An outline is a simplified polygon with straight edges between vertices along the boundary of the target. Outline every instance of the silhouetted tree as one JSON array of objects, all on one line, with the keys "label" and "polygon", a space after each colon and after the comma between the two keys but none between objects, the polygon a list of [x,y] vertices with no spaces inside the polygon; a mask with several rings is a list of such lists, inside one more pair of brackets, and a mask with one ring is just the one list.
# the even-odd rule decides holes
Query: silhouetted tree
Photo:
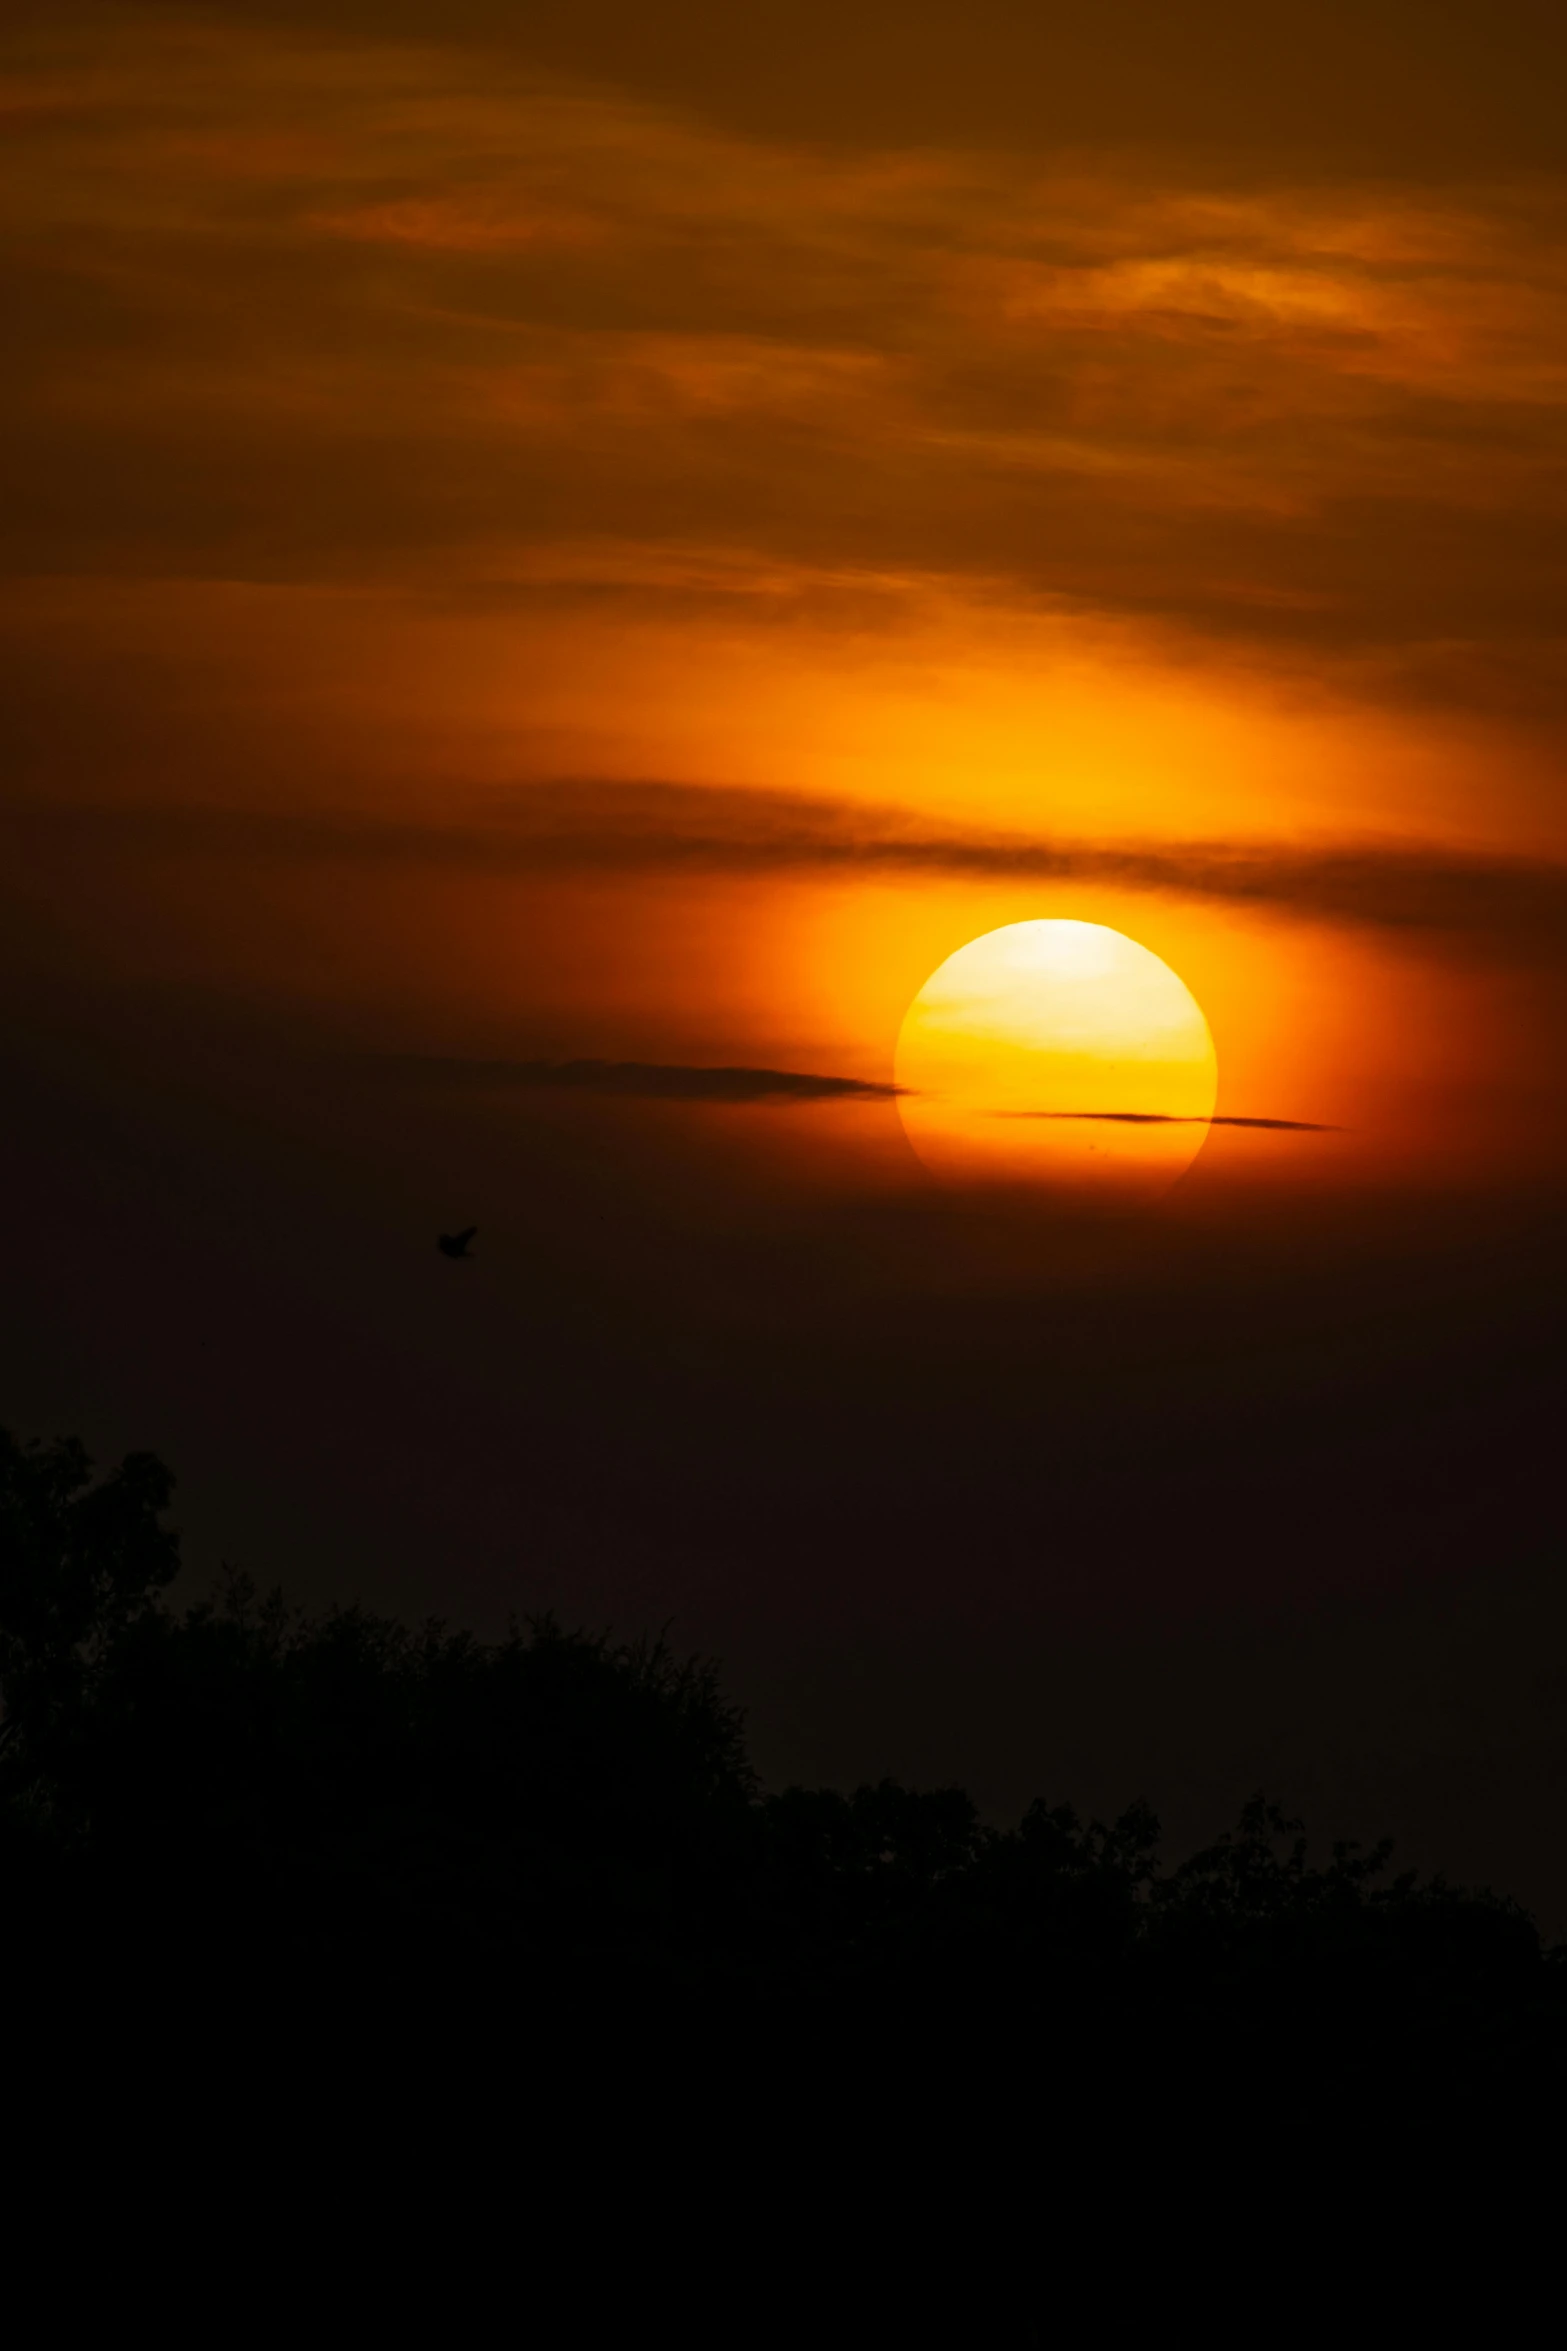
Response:
[{"label": "silhouetted tree", "polygon": [[179,1572],[178,1540],[159,1523],[174,1490],[170,1472],[150,1454],[131,1454],[112,1475],[94,1485],[90,1460],[77,1439],[23,1445],[0,1429],[0,1748],[14,1767],[30,1754],[40,1760],[91,1700],[116,1642]]},{"label": "silhouetted tree", "polygon": [[1369,2079],[1444,2101],[1526,2099],[1567,2072],[1567,1970],[1514,1903],[1389,1871],[1389,1849],[1339,1846],[1315,1863],[1299,1825],[1258,1797],[1219,1841],[1165,1871],[1154,1815],[1137,1805],[1108,1826],[1037,1802],[1010,1831],[985,1825],[961,1789],[760,1790],[712,1665],[537,1619],[490,1643],[434,1621],[416,1629],[353,1607],[309,1617],[239,1576],[182,1613],[167,1604],[178,1544],[162,1523],[173,1480],[150,1456],[134,1456],[96,1484],[80,1445],[24,1446],[0,1435],[0,1867],[7,1897],[4,1956],[43,1982],[99,1981],[109,1953],[120,1986],[210,1980],[277,1997],[443,1992],[499,2014],[527,1998],[539,2012],[701,2017],[816,2048],[883,2044],[959,2072],[1118,2095],[1258,2095],[1278,2107],[1362,2096]]}]

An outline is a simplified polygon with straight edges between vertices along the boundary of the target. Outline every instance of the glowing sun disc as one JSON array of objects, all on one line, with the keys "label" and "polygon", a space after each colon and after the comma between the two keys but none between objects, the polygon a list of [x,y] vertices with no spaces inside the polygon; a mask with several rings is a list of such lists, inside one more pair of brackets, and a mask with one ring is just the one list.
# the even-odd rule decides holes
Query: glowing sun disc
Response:
[{"label": "glowing sun disc", "polygon": [[955,951],[928,979],[903,1020],[894,1060],[900,1110],[911,1145],[932,1175],[960,1186],[1024,1188],[1130,1201],[1158,1197],[1185,1171],[1206,1138],[1217,1095],[1217,1064],[1213,1040],[1200,1006],[1180,978],[1152,952],[1108,926],[1063,919],[1040,919],[997,928]]}]

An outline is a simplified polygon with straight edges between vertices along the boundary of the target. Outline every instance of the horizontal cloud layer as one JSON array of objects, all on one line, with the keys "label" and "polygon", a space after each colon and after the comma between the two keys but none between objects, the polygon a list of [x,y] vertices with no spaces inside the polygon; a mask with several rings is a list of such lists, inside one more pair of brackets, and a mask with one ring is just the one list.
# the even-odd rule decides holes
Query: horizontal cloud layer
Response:
[{"label": "horizontal cloud layer", "polygon": [[[984,35],[831,10],[825,72],[787,9],[766,29],[687,6],[684,41],[637,9],[477,10],[432,44],[427,16],[346,4],[289,11],[258,3],[183,20],[125,7],[25,52],[6,119],[14,166],[1,289],[14,332],[0,435],[0,567],[32,572],[395,585],[421,595],[514,597],[522,605],[724,606],[741,623],[950,590],[990,606],[1049,610],[1245,647],[1273,662],[1350,668],[1375,691],[1562,715],[1561,613],[1567,329],[1563,180],[1546,169],[1499,182],[1527,118],[1556,125],[1553,78],[1519,68],[1549,11],[1513,51],[1489,35],[1438,39],[1431,11],[1282,9],[1271,33],[1235,0],[1194,13],[1131,5],[1114,37],[990,1]],[[1431,158],[1457,155],[1506,56],[1508,135],[1476,177],[1433,181]],[[1402,180],[1388,162],[1418,107],[1407,69],[1416,45],[1441,133]],[[875,100],[896,84],[926,99],[899,131]],[[1358,92],[1377,158],[1373,177],[1344,112]],[[947,102],[988,54],[979,111]],[[1310,58],[1331,83],[1330,107],[1302,102]],[[1396,74],[1395,104],[1369,101],[1380,73]]]},{"label": "horizontal cloud layer", "polygon": [[[383,1066],[424,1082],[477,1089],[494,1088],[574,1093],[634,1099],[723,1104],[797,1103],[890,1099],[909,1090],[893,1084],[848,1077],[765,1068],[693,1064],[664,1064],[583,1058],[560,1061],[425,1055],[388,1056]],[[1193,1124],[1297,1132],[1335,1132],[1320,1122],[1227,1115],[1204,1120],[1130,1111],[1026,1112],[1000,1113],[1004,1116],[1091,1120],[1135,1124]]]},{"label": "horizontal cloud layer", "polygon": [[0,803],[0,831],[16,848],[70,844],[74,853],[155,852],[253,860],[332,861],[523,875],[840,872],[1076,881],[1184,895],[1397,931],[1439,934],[1527,957],[1558,957],[1567,947],[1567,866],[1398,844],[1321,847],[1265,844],[1099,842],[944,828],[913,816],[788,795],[631,785],[565,784],[526,791],[490,820],[448,824],[393,820],[349,812],[285,812],[209,807],[90,808]]},{"label": "horizontal cloud layer", "polygon": [[894,1085],[847,1077],[762,1068],[577,1059],[566,1061],[487,1059],[433,1056],[399,1056],[394,1064],[401,1072],[429,1081],[463,1086],[516,1088],[643,1099],[724,1104],[793,1103],[888,1098],[902,1090]]},{"label": "horizontal cloud layer", "polygon": [[1165,1124],[1199,1124],[1250,1129],[1297,1132],[1332,1132],[1338,1130],[1325,1123],[1278,1118],[1219,1115],[1206,1119],[1169,1114],[1123,1111],[1023,1111],[1002,1113],[1006,1116],[1047,1119],[1091,1120],[1142,1125]]}]

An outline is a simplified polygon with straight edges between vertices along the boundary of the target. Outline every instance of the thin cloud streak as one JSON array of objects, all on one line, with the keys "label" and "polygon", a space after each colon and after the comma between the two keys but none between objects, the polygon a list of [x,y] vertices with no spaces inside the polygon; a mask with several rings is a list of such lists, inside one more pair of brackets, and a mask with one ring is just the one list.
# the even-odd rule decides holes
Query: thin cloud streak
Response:
[{"label": "thin cloud streak", "polygon": [[[892,1099],[913,1091],[895,1084],[834,1075],[732,1065],[672,1064],[580,1058],[567,1061],[403,1055],[386,1058],[399,1073],[435,1083],[477,1088],[492,1086],[637,1099],[728,1104],[787,1103]],[[1208,1118],[1126,1111],[1040,1111],[998,1112],[1004,1118],[1094,1120],[1141,1125],[1194,1123],[1218,1126],[1298,1132],[1342,1132],[1321,1122],[1227,1115]]]},{"label": "thin cloud streak", "polygon": [[1198,1115],[1144,1113],[1125,1111],[1041,1111],[1004,1112],[998,1115],[1017,1118],[1037,1119],[1093,1120],[1133,1124],[1191,1124],[1297,1132],[1342,1132],[1341,1128],[1331,1124],[1277,1118],[1218,1115],[1205,1119]]},{"label": "thin cloud streak", "polygon": [[728,1104],[793,1103],[892,1098],[903,1090],[894,1085],[856,1078],[755,1067],[694,1065],[579,1059],[562,1062],[425,1056],[398,1056],[395,1065],[405,1073],[436,1082],[475,1087],[495,1086],[626,1098]]}]

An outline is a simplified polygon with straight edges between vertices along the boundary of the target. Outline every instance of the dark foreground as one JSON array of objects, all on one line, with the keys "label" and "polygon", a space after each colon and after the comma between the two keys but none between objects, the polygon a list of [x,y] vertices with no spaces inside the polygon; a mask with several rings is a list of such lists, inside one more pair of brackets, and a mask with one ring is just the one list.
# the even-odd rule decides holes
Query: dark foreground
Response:
[{"label": "dark foreground", "polygon": [[1401,2113],[1550,2112],[1567,2080],[1567,1961],[1506,1898],[1393,1874],[1386,1850],[1311,1857],[1296,1825],[1259,1798],[1214,1847],[1165,1867],[1154,1817],[1137,1807],[1108,1827],[1037,1801],[1014,1830],[985,1827],[960,1789],[761,1790],[748,1763],[741,1720],[706,1665],[538,1621],[497,1644],[345,1610],[309,1620],[243,1582],[180,1612],[166,1602],[179,1557],[162,1520],[172,1481],[151,1457],[133,1457],[99,1484],[77,1446],[22,1447],[0,1435],[0,1849],[12,2007],[50,1997],[126,2008],[147,1997],[329,2014],[505,2015],[535,2039],[593,2020],[597,2033],[727,2034],[737,2045],[915,2054],[922,2068],[1184,2098],[1221,2092],[1289,2115],[1365,2099]]}]

